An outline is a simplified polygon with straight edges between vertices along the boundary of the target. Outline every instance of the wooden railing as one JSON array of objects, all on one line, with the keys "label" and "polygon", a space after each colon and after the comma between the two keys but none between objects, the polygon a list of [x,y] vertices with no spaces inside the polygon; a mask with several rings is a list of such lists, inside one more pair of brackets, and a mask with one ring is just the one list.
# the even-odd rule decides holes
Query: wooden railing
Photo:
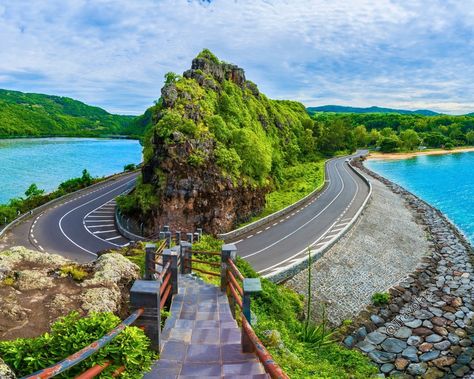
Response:
[{"label": "wooden railing", "polygon": [[[66,358],[60,362],[54,365],[36,372],[23,378],[24,379],[49,379],[66,371],[88,358],[112,341],[116,337],[128,326],[135,322],[143,313],[145,309],[141,308],[132,313],[131,315],[108,333],[100,339],[85,347],[74,354]],[[109,361],[101,365],[96,365],[87,370],[76,378],[87,379],[93,378],[98,375],[114,362]],[[126,370],[125,366],[120,366],[112,375],[112,377],[116,377]]]}]

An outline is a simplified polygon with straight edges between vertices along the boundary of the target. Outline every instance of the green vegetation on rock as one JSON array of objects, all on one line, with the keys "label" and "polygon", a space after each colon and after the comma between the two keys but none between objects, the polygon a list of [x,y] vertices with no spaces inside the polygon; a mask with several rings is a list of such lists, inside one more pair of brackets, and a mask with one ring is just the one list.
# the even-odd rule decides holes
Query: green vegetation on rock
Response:
[{"label": "green vegetation on rock", "polygon": [[113,115],[98,107],[90,106],[71,98],[30,93],[0,89],[0,138],[17,137],[71,136],[87,137],[109,135],[125,135],[136,138],[142,136],[147,123],[147,116],[145,115],[136,120],[134,116]]}]

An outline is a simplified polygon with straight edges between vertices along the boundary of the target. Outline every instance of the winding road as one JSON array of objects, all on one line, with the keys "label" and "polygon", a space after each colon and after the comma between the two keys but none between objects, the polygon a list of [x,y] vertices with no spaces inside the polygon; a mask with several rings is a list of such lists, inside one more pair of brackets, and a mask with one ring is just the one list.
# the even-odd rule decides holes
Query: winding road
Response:
[{"label": "winding road", "polygon": [[[359,211],[368,197],[370,187],[348,166],[347,157],[331,159],[326,166],[326,184],[321,192],[290,214],[285,215],[246,234],[233,241],[237,246],[239,255],[246,259],[263,276],[273,275],[305,258],[308,247],[315,252],[331,243],[345,226],[349,224]],[[72,195],[41,213],[18,225],[10,231],[7,240],[9,246],[22,245],[42,251],[57,253],[80,262],[92,261],[99,251],[126,245],[129,241],[120,235],[116,229],[114,221],[115,198],[134,186],[138,173],[131,173],[100,184]],[[365,151],[358,151],[353,157],[365,154]]]},{"label": "winding road", "polygon": [[86,262],[95,259],[99,251],[116,248],[127,244],[129,241],[120,235],[116,229],[114,218],[115,198],[135,185],[138,174],[137,172],[118,177],[73,194],[39,214],[20,224],[11,230],[6,237],[9,246],[21,245],[41,251],[46,251],[52,253],[57,253],[79,262]]},{"label": "winding road", "polygon": [[349,157],[331,159],[326,166],[326,186],[320,193],[290,214],[285,215],[244,235],[239,236],[238,240],[232,242],[237,245],[239,255],[247,260],[257,272],[264,276],[274,275],[288,266],[298,263],[306,258],[308,248],[315,252],[332,243],[341,230],[345,228],[357,214],[369,195],[369,187],[366,182],[350,168],[347,159],[367,154],[366,151],[360,151]]}]

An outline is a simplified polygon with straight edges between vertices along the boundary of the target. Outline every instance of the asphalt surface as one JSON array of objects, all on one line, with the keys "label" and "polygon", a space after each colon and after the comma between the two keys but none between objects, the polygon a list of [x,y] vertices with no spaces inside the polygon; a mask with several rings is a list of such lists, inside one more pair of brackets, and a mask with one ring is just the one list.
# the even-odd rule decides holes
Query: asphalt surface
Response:
[{"label": "asphalt surface", "polygon": [[38,250],[53,253],[57,253],[79,262],[91,261],[97,257],[97,252],[122,246],[129,242],[119,234],[115,227],[113,215],[116,197],[134,186],[138,173],[132,173],[112,180],[107,181],[82,192],[77,193],[42,213],[14,228],[7,236],[7,241],[9,246],[21,245]]},{"label": "asphalt surface", "polygon": [[[238,237],[238,240],[232,241],[237,246],[238,254],[249,262],[257,272],[264,276],[274,274],[306,256],[308,248],[312,250],[317,250],[332,242],[337,235],[351,220],[356,214],[369,194],[369,187],[349,166],[346,161],[348,157],[332,159],[326,164],[326,186],[320,193],[292,213],[281,217],[246,234]],[[364,155],[367,151],[359,151],[350,157]]]},{"label": "asphalt surface", "polygon": [[[247,260],[262,276],[273,274],[304,257],[308,249],[317,250],[330,243],[351,220],[361,207],[369,193],[368,185],[348,167],[347,157],[330,160],[326,166],[326,185],[320,193],[290,214],[281,217],[232,241],[237,246],[239,255]],[[7,238],[8,246],[21,245],[43,251],[57,253],[79,262],[86,262],[96,258],[97,252],[126,245],[129,241],[117,232],[114,221],[115,198],[122,193],[134,186],[138,173],[132,173],[104,183],[70,197],[35,217],[15,227]],[[360,151],[350,157],[366,154]]]}]

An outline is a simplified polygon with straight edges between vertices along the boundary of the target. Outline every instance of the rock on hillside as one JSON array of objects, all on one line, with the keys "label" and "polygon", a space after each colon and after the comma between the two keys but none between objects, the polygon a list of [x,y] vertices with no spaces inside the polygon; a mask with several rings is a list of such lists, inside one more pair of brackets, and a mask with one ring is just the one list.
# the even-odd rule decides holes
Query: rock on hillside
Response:
[{"label": "rock on hillside", "polygon": [[133,194],[119,201],[122,211],[138,219],[156,232],[164,223],[183,231],[192,231],[197,227],[203,227],[206,233],[218,233],[227,231],[262,210],[265,204],[265,196],[278,181],[285,167],[296,162],[309,151],[311,143],[304,143],[312,140],[311,129],[312,122],[301,103],[270,100],[260,93],[256,85],[246,79],[244,70],[234,65],[219,61],[210,51],[204,50],[193,60],[192,65],[182,76],[167,74],[160,100],[153,109],[153,125],[145,139],[144,162],[141,182]]},{"label": "rock on hillside", "polygon": [[139,268],[120,254],[112,253],[102,255],[96,261],[83,265],[77,265],[58,255],[38,252],[21,247],[15,247],[0,253],[0,301],[2,305],[0,309],[0,339],[13,339],[19,337],[31,337],[36,336],[47,331],[51,323],[59,317],[67,314],[74,310],[84,314],[94,311],[109,311],[119,314],[125,313],[128,291],[134,279],[139,278]]}]

